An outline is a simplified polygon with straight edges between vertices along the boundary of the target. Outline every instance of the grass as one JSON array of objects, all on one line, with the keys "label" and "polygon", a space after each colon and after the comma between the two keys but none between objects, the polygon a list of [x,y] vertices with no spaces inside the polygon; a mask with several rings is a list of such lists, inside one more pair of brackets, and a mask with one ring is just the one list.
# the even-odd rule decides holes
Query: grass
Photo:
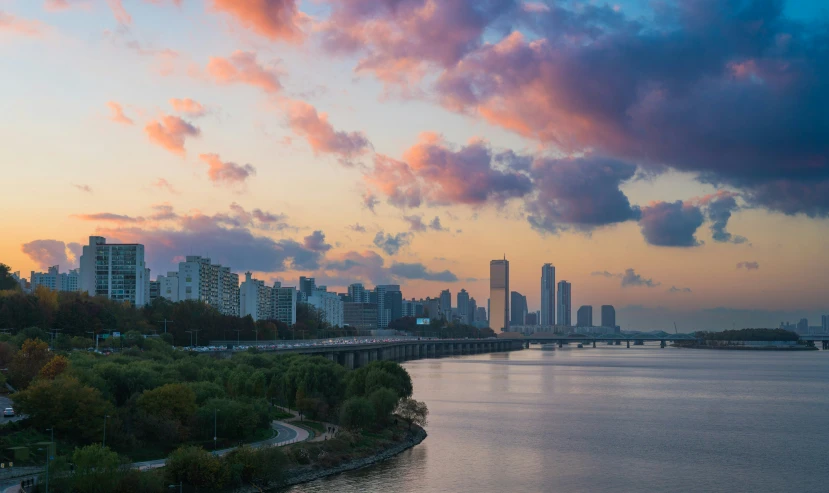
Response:
[{"label": "grass", "polygon": [[[119,452],[129,456],[131,461],[138,462],[166,458],[172,451],[182,446],[193,445],[201,447],[211,452],[214,448],[213,439],[206,440],[194,440],[179,444],[168,444],[168,446],[149,446],[134,448],[127,451],[117,450]],[[271,427],[258,429],[252,436],[247,439],[242,441],[245,444],[257,442],[270,439],[274,436],[274,432]],[[239,442],[238,440],[227,440],[220,437],[217,441],[216,448],[220,450],[226,448],[237,446]]]}]

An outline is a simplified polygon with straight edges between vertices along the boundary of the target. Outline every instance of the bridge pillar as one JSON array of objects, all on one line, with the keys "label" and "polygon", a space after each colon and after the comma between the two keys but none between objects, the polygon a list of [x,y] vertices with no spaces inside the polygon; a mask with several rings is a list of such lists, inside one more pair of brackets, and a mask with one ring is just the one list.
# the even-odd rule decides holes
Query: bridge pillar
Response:
[{"label": "bridge pillar", "polygon": [[660,346],[661,348],[665,348],[666,346],[666,340],[665,342],[664,340],[660,342]]},{"label": "bridge pillar", "polygon": [[625,342],[627,342],[627,348],[630,348],[630,342],[629,340]]},{"label": "bridge pillar", "polygon": [[559,340],[558,343],[558,347],[561,348],[563,347],[563,341]]},{"label": "bridge pillar", "polygon": [[370,350],[364,350],[357,353],[357,366],[362,368],[368,365],[371,361],[370,354]]},{"label": "bridge pillar", "polygon": [[325,357],[331,361],[336,362],[337,360],[335,353],[331,352],[332,353],[327,353],[326,352]]},{"label": "bridge pillar", "polygon": [[342,361],[341,365],[350,370],[354,369],[354,353],[348,352],[345,353],[341,353]]},{"label": "bridge pillar", "polygon": [[596,342],[597,341],[593,340],[592,345],[593,348],[596,348]]},{"label": "bridge pillar", "polygon": [[621,344],[621,341],[617,340],[616,342],[615,340],[615,345],[617,345],[617,346]]}]

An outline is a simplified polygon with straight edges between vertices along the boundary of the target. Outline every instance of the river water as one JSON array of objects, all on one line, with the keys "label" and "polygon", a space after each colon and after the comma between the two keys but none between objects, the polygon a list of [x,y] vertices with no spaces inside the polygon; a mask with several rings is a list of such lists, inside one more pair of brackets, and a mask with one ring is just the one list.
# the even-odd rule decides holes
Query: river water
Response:
[{"label": "river water", "polygon": [[291,493],[342,492],[473,492],[484,493],[523,492],[829,492],[829,351],[797,352],[745,352],[646,347],[602,346],[594,348],[547,351],[536,349],[502,353],[412,361],[404,364],[413,378],[416,399],[426,401],[430,410],[427,439],[421,444],[382,464],[291,488]]}]

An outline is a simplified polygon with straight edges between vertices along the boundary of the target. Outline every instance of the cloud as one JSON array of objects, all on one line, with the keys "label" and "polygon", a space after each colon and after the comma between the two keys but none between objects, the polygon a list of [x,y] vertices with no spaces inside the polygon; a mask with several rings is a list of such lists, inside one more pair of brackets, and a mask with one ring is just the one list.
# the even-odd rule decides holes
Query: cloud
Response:
[{"label": "cloud", "polygon": [[338,156],[340,163],[346,166],[353,166],[353,158],[364,154],[372,148],[371,144],[362,132],[352,132],[336,131],[327,118],[326,113],[320,113],[311,105],[302,101],[290,100],[286,102],[288,119],[288,124],[295,133],[305,138],[315,153],[330,153]]},{"label": "cloud", "polygon": [[454,282],[458,281],[457,276],[448,270],[437,272],[429,270],[422,263],[395,263],[390,266],[389,271],[393,276],[404,279],[436,281],[447,282]]},{"label": "cloud", "polygon": [[236,18],[242,26],[274,41],[280,40],[294,42],[299,41],[304,37],[300,27],[303,17],[298,8],[295,0],[212,0],[213,10],[224,12]]},{"label": "cloud", "polygon": [[525,203],[528,221],[534,229],[544,232],[556,233],[563,229],[571,227],[582,230],[590,230],[596,227],[638,219],[640,215],[639,207],[631,205],[628,198],[620,189],[621,184],[633,178],[637,166],[609,158],[588,156],[583,158],[567,159],[538,159],[533,163],[531,173],[537,193]]},{"label": "cloud", "polygon": [[74,214],[70,216],[74,218],[86,221],[110,222],[123,223],[138,223],[146,220],[142,217],[136,217],[106,212],[101,213],[81,214]]},{"label": "cloud", "polygon": [[123,5],[122,0],[107,0],[107,4],[108,4],[117,22],[122,25],[129,25],[132,23],[132,19],[131,15],[127,12]]},{"label": "cloud", "polygon": [[675,286],[670,286],[672,287],[665,291],[671,294],[677,294],[675,293],[683,294],[690,293],[692,292],[691,288],[678,288]]},{"label": "cloud", "polygon": [[374,237],[373,244],[389,255],[396,255],[400,249],[408,245],[411,240],[411,233],[399,233],[393,236],[385,233],[381,229]]},{"label": "cloud", "polygon": [[443,227],[439,217],[435,215],[434,219],[427,224],[423,222],[423,216],[413,215],[403,216],[403,219],[409,223],[409,230],[412,232],[423,232],[428,230],[437,231],[448,231],[448,229]]},{"label": "cloud", "polygon": [[110,109],[111,113],[110,120],[114,121],[114,122],[128,125],[132,125],[134,124],[133,120],[128,117],[124,114],[122,106],[118,103],[113,101],[108,101],[107,105]]},{"label": "cloud", "polygon": [[661,282],[654,282],[653,279],[645,278],[635,272],[634,269],[626,269],[624,274],[622,276],[621,287],[635,286],[654,287],[661,285]]},{"label": "cloud", "polygon": [[375,208],[379,201],[374,194],[370,193],[371,192],[367,192],[363,194],[362,199],[363,207],[367,209],[376,214]]},{"label": "cloud", "polygon": [[358,223],[356,223],[353,225],[348,226],[348,229],[350,229],[353,231],[360,233],[364,233],[367,231],[366,228]]},{"label": "cloud", "polygon": [[699,199],[699,203],[706,206],[706,216],[711,223],[710,227],[713,240],[717,242],[728,242],[738,244],[745,243],[748,239],[739,235],[733,235],[726,230],[727,224],[733,212],[740,209],[736,201],[738,194],[722,190],[714,194],[707,195]]},{"label": "cloud", "polygon": [[80,191],[87,193],[93,193],[93,192],[92,188],[88,185],[84,184],[73,184],[71,185]]},{"label": "cloud", "polygon": [[755,261],[745,261],[737,263],[737,269],[754,270],[758,270],[760,267],[759,263]]},{"label": "cloud", "polygon": [[436,215],[433,220],[429,223],[429,227],[431,230],[438,231],[448,231],[448,228],[445,228],[442,226],[440,218]]},{"label": "cloud", "polygon": [[218,154],[211,153],[209,154],[200,154],[199,159],[209,166],[208,173],[209,179],[215,184],[223,183],[234,184],[242,184],[252,175],[256,173],[256,168],[249,164],[239,165],[232,162],[223,162]]},{"label": "cloud", "polygon": [[258,63],[256,52],[236,51],[227,58],[217,57],[210,57],[207,67],[207,71],[217,83],[225,85],[234,84],[245,84],[260,88],[267,93],[276,93],[282,89],[277,71],[267,69]]},{"label": "cloud", "polygon": [[55,265],[61,266],[64,270],[73,268],[77,266],[79,259],[81,247],[78,243],[64,243],[63,241],[51,239],[41,239],[28,242],[21,246],[21,251],[25,254],[43,270]]},{"label": "cloud", "polygon": [[379,154],[375,158],[374,169],[363,177],[370,189],[379,191],[395,207],[418,207],[424,202],[430,205],[453,205],[458,204],[483,205],[489,202],[501,204],[511,198],[524,196],[531,191],[532,185],[530,178],[497,162],[490,147],[486,142],[478,140],[458,149],[453,148],[439,135],[427,132],[420,135],[420,141],[405,152],[403,162]]},{"label": "cloud", "polygon": [[192,117],[196,117],[203,116],[206,111],[202,104],[190,98],[185,98],[181,99],[173,98],[169,102],[176,112],[185,114]]},{"label": "cloud", "polygon": [[158,178],[155,182],[152,183],[152,186],[159,189],[159,190],[166,191],[172,194],[178,194],[178,192],[166,179],[162,178]]},{"label": "cloud", "polygon": [[599,276],[609,278],[619,277],[620,278],[624,276],[621,274],[617,274],[611,273],[607,271],[595,271],[591,273],[591,276]]},{"label": "cloud", "polygon": [[145,132],[152,142],[160,146],[173,153],[183,155],[185,152],[184,146],[186,137],[196,137],[200,136],[201,132],[199,128],[176,116],[164,115],[160,119],[149,122],[145,127]]},{"label": "cloud", "polygon": [[653,202],[648,206],[642,208],[640,223],[641,229],[647,243],[658,246],[681,247],[692,247],[702,245],[695,237],[696,230],[704,223],[704,218],[700,207],[680,201],[674,202]]},{"label": "cloud", "polygon": [[311,235],[304,237],[303,245],[309,250],[316,252],[326,252],[332,248],[331,245],[325,242],[325,236],[323,232],[319,230],[312,232]]}]

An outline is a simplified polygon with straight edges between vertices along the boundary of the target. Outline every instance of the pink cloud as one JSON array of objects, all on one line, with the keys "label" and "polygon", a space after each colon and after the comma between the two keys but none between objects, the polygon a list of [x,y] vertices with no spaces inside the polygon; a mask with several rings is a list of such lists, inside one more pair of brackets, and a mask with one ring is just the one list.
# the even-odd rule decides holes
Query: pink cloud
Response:
[{"label": "pink cloud", "polygon": [[117,22],[122,25],[129,25],[132,23],[132,19],[131,15],[127,12],[123,5],[122,0],[106,0]]},{"label": "pink cloud", "polygon": [[38,21],[34,20],[23,19],[7,13],[0,11],[0,35],[4,32],[25,36],[36,37],[43,35],[46,28],[45,25]]},{"label": "pink cloud", "polygon": [[277,72],[265,68],[257,62],[256,53],[237,51],[227,58],[217,57],[210,57],[207,67],[207,71],[217,83],[226,84],[242,83],[258,87],[269,93],[274,93],[280,91],[282,87],[279,81]]},{"label": "pink cloud", "polygon": [[213,10],[224,12],[236,18],[242,26],[272,40],[281,40],[294,42],[302,40],[303,35],[299,27],[302,17],[295,0],[213,0]]},{"label": "pink cloud", "polygon": [[348,166],[352,164],[351,159],[365,153],[372,146],[364,134],[357,132],[336,131],[329,121],[325,113],[320,113],[310,104],[300,101],[289,101],[287,107],[289,124],[295,133],[304,137],[311,146],[315,153],[331,153],[339,156],[341,163]]},{"label": "pink cloud", "polygon": [[206,111],[203,105],[193,99],[187,98],[179,99],[174,98],[170,99],[170,103],[174,110],[179,113],[183,113],[193,117],[203,116]]},{"label": "pink cloud", "polygon": [[122,106],[118,103],[110,100],[107,104],[111,111],[110,119],[115,122],[128,125],[131,125],[135,122],[131,119],[124,114]]},{"label": "pink cloud", "polygon": [[185,150],[184,145],[186,137],[198,137],[201,133],[199,128],[176,116],[164,115],[158,120],[152,121],[145,126],[145,131],[152,142],[176,154],[184,154]]},{"label": "pink cloud", "polygon": [[51,239],[39,239],[21,245],[21,251],[36,263],[42,269],[46,269],[51,266],[57,265],[63,267],[64,269],[73,268],[77,265],[81,250],[81,246],[77,243],[64,243],[63,241]]},{"label": "pink cloud", "polygon": [[178,192],[166,179],[162,178],[158,178],[152,185],[160,190],[163,190],[173,194],[178,194]]},{"label": "pink cloud", "polygon": [[233,184],[237,184],[244,183],[247,178],[256,173],[256,168],[249,164],[239,165],[232,162],[223,162],[218,154],[211,153],[209,154],[202,154],[198,157],[209,166],[208,173],[209,179],[215,184],[222,182]]}]

